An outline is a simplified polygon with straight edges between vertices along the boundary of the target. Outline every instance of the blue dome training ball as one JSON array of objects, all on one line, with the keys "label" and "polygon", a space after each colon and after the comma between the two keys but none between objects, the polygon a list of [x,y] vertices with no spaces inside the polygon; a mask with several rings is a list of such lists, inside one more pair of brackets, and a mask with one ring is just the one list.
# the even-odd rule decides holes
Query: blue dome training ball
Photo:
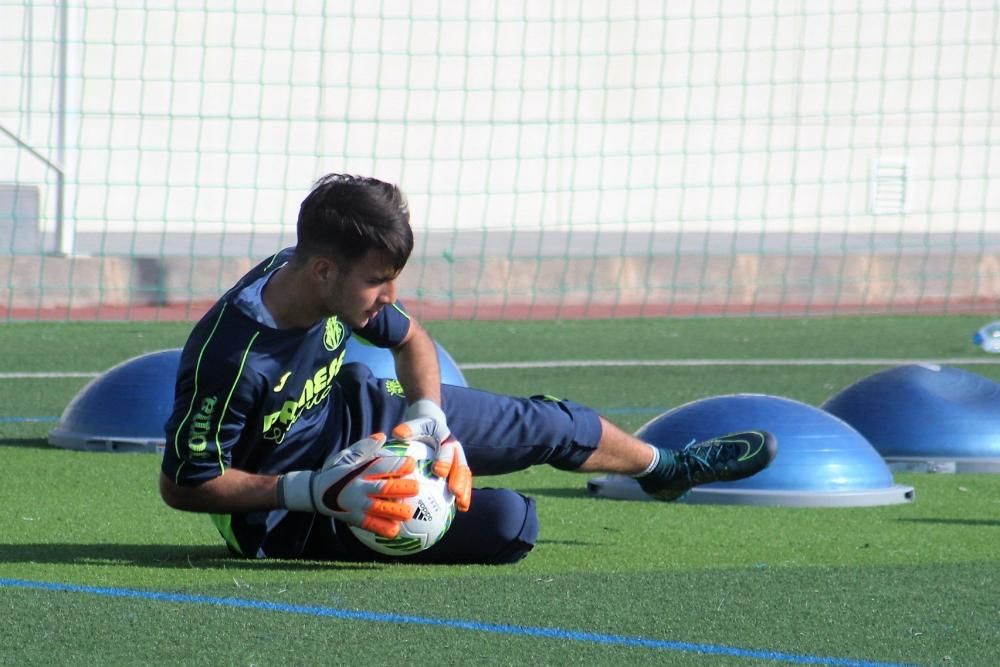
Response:
[{"label": "blue dome training ball", "polygon": [[[375,377],[397,379],[393,355],[388,349],[376,347],[356,336],[352,336],[347,342],[346,349],[345,363],[357,362],[365,364],[372,372]],[[450,355],[439,343],[435,342],[437,350],[442,382],[446,384],[468,387],[468,383],[455,361]]]},{"label": "blue dome training ball", "polygon": [[876,450],[889,462],[950,462],[965,471],[1000,472],[1000,384],[980,375],[956,368],[931,364],[907,364],[880,371],[858,381],[833,396],[822,405],[824,409],[842,419],[864,435]]},{"label": "blue dome training ball", "polygon": [[63,448],[115,452],[160,452],[165,444],[164,424],[173,407],[175,381],[180,359],[180,349],[168,349],[138,356],[115,365],[86,384],[67,405],[56,428],[49,433],[48,440],[51,445]]},{"label": "blue dome training ball", "polygon": [[880,456],[858,432],[839,419],[813,406],[787,398],[758,394],[735,394],[702,399],[677,407],[652,420],[638,430],[636,436],[656,445],[679,449],[691,441],[702,441],[717,436],[748,429],[763,429],[775,434],[778,444],[778,454],[769,467],[748,479],[706,486],[731,488],[812,491],[840,491],[884,488],[893,484],[892,474]]},{"label": "blue dome training ball", "polygon": [[[813,406],[786,398],[761,394],[734,394],[706,398],[688,403],[668,411],[650,421],[636,432],[637,437],[658,446],[678,450],[689,444],[732,433],[753,429],[769,431],[776,437],[779,451],[769,467],[746,479],[695,486],[680,502],[785,506],[865,506],[902,503],[912,500],[913,488],[897,486],[887,465],[861,434],[836,417]],[[587,482],[592,495],[624,499],[648,499],[633,478],[610,475]]]},{"label": "blue dome training ball", "polygon": [[[138,356],[115,365],[86,384],[66,406],[56,427],[49,433],[48,440],[52,446],[71,449],[114,452],[161,452],[165,444],[164,425],[173,408],[175,382],[181,354],[181,349],[168,349]],[[365,363],[377,377],[396,378],[393,356],[389,350],[370,346],[353,337],[348,340],[344,361]],[[457,365],[443,347],[436,343],[443,383],[463,386],[469,386]]]}]

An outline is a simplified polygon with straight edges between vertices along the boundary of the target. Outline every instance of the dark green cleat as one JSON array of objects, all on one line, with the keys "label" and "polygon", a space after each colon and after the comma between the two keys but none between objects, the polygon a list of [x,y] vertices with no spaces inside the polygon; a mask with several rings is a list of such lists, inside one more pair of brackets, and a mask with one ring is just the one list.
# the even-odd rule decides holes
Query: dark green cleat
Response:
[{"label": "dark green cleat", "polygon": [[708,483],[744,479],[766,468],[777,454],[777,441],[773,435],[764,431],[747,431],[715,438],[702,442],[692,442],[680,450],[659,447],[660,461],[651,472],[637,479],[640,486],[648,495],[660,500],[669,501],[678,499],[695,486]]}]

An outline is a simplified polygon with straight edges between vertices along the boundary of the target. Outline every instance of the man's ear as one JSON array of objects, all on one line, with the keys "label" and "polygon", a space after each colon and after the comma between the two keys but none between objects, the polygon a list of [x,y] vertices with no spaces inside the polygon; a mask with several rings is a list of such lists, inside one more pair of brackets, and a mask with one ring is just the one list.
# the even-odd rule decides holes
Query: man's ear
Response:
[{"label": "man's ear", "polygon": [[327,257],[321,256],[316,256],[310,259],[309,273],[311,278],[318,283],[326,283],[332,281],[338,273],[338,268],[336,262]]}]

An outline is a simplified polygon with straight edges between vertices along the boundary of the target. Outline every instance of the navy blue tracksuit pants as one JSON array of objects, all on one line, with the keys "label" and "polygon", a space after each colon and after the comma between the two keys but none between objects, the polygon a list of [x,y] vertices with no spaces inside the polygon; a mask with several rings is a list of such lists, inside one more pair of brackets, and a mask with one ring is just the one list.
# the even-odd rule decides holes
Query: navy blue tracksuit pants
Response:
[{"label": "navy blue tracksuit pants", "polygon": [[[591,455],[602,433],[599,417],[593,410],[572,402],[541,396],[522,398],[444,384],[442,402],[450,430],[462,444],[474,475],[497,475],[547,463],[561,469],[575,470]],[[457,514],[450,529],[438,544],[423,552],[404,558],[411,562],[466,563],[503,563],[517,561],[533,548],[539,526],[533,500],[509,489],[475,488],[469,512]],[[233,516],[233,531],[245,556],[353,560],[385,559],[362,546],[346,527],[323,516],[277,510]],[[333,453],[375,432],[387,433],[402,420],[408,403],[387,381],[375,378],[363,364],[346,364],[336,378],[344,391],[336,392],[338,400],[331,401],[328,431]]]}]

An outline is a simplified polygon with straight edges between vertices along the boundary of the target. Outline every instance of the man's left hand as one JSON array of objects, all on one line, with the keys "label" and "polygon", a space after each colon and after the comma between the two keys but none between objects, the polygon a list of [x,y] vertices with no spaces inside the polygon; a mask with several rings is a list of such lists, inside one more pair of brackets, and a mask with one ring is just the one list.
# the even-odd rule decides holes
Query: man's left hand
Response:
[{"label": "man's left hand", "polygon": [[459,511],[466,512],[471,504],[472,476],[462,445],[451,433],[444,414],[440,407],[430,399],[421,399],[410,405],[404,416],[404,422],[396,426],[392,432],[393,436],[403,439],[425,436],[431,437],[439,445],[433,472],[439,477],[447,479],[449,489],[455,497],[456,507]]}]

